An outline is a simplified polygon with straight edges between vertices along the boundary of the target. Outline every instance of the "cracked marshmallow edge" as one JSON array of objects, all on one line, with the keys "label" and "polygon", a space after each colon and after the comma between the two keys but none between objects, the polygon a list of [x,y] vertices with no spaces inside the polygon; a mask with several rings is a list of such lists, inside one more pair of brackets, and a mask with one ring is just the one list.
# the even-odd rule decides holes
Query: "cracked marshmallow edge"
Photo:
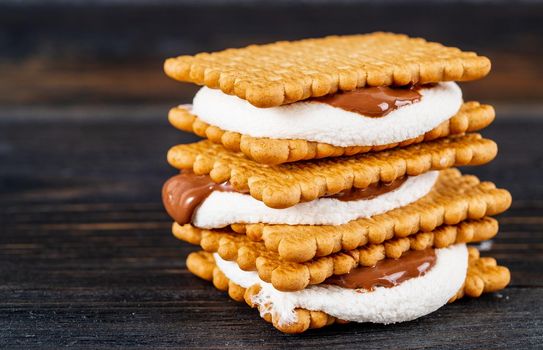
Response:
[{"label": "cracked marshmallow edge", "polygon": [[459,244],[446,248],[436,249],[437,260],[433,268],[422,276],[410,279],[392,288],[378,287],[371,291],[342,288],[338,286],[321,284],[310,286],[303,290],[294,292],[282,292],[275,289],[272,285],[261,280],[256,271],[242,271],[235,262],[225,261],[217,253],[213,254],[217,266],[227,278],[244,289],[258,283],[261,287],[260,292],[252,297],[252,302],[260,306],[262,316],[268,313],[274,315],[280,325],[288,325],[297,321],[295,309],[302,308],[313,311],[321,311],[342,320],[357,322],[367,322],[387,324],[408,321],[421,317],[435,311],[447,303],[457,292],[461,288],[466,276],[468,264],[468,252],[465,244]]}]

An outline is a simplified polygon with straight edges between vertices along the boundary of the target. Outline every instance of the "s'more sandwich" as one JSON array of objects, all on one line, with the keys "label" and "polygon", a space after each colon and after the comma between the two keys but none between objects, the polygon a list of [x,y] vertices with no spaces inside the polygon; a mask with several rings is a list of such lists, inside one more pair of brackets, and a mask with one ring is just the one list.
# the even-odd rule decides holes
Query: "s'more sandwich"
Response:
[{"label": "s'more sandwich", "polygon": [[387,324],[412,320],[425,315],[465,295],[475,297],[504,288],[510,282],[509,270],[466,244],[492,239],[498,232],[498,221],[492,217],[505,211],[511,204],[511,194],[495,185],[461,173],[456,167],[482,165],[496,157],[497,144],[476,133],[494,121],[494,108],[474,101],[465,102],[457,82],[482,78],[490,71],[490,60],[477,54],[398,34],[376,33],[247,46],[243,48],[166,59],[165,73],[176,80],[203,85],[190,104],[171,108],[168,118],[174,127],[206,138],[200,142],[173,146],[168,153],[168,162],[181,172],[165,182],[162,193],[164,205],[173,222],[173,236],[202,248],[188,256],[187,269],[236,299],[258,309],[261,316],[283,332],[297,333],[339,322],[373,322]]}]

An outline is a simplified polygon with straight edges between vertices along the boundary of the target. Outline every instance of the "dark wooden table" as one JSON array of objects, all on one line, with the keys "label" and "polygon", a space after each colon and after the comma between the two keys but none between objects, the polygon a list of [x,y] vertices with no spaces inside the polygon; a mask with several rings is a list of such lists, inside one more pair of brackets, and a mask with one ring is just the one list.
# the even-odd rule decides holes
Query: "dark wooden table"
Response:
[{"label": "dark wooden table", "polygon": [[499,157],[489,165],[467,170],[510,190],[514,198],[513,207],[500,218],[501,230],[488,253],[512,270],[512,283],[506,290],[477,299],[461,300],[417,321],[395,325],[352,324],[333,327],[296,336],[280,334],[245,305],[233,301],[206,282],[192,276],[185,268],[184,258],[195,248],[174,239],[169,232],[170,221],[163,211],[160,199],[161,183],[175,172],[165,163],[165,153],[169,146],[194,139],[168,126],[165,119],[167,106],[150,108],[76,107],[59,109],[2,109],[0,117],[0,348],[111,348],[115,347],[174,348],[322,348],[333,346],[340,348],[516,348],[521,349],[543,347],[543,153],[543,120],[536,117],[540,113],[504,112],[484,133],[500,144]]}]

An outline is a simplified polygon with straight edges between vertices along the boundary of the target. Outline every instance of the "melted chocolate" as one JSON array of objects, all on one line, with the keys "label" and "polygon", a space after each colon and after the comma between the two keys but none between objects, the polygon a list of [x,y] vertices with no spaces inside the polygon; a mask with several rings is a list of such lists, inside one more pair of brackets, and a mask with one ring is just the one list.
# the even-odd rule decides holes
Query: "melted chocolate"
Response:
[{"label": "melted chocolate", "polygon": [[[219,184],[212,181],[209,175],[199,175],[189,172],[184,172],[169,179],[164,185],[162,191],[162,197],[164,206],[167,212],[177,223],[182,224],[190,223],[195,209],[214,191],[248,193],[235,190],[228,181]],[[330,198],[335,198],[342,201],[348,201],[364,199],[370,199],[382,194],[395,190],[399,187],[406,181],[407,177],[402,177],[390,183],[385,183],[379,182],[362,189],[355,188],[343,191],[327,197]]]},{"label": "melted chocolate", "polygon": [[420,101],[422,95],[412,86],[407,87],[399,87],[395,88],[385,87],[373,87],[361,88],[353,91],[341,92],[334,94],[313,99],[312,100],[317,102],[324,103],[352,112],[358,113],[370,117],[382,117],[402,106],[409,105]]},{"label": "melted chocolate", "polygon": [[219,184],[212,181],[208,175],[197,175],[193,173],[182,173],[169,179],[164,185],[162,191],[162,195],[163,203],[167,212],[177,223],[182,224],[190,223],[195,209],[214,191],[231,192],[235,191],[232,187],[229,182],[224,182]]},{"label": "melted chocolate", "polygon": [[394,287],[411,278],[415,278],[423,275],[431,269],[435,265],[436,259],[435,252],[433,248],[417,251],[409,250],[398,259],[385,259],[379,262],[374,267],[358,267],[343,275],[335,275],[325,280],[323,283],[337,285],[344,288],[372,290],[377,287]]},{"label": "melted chocolate", "polygon": [[329,198],[333,198],[337,199],[341,201],[351,201],[365,199],[371,199],[385,193],[390,192],[400,187],[407,180],[407,176],[403,176],[389,183],[380,182],[374,183],[365,188],[353,188],[349,190],[342,191],[333,195],[327,197]]}]

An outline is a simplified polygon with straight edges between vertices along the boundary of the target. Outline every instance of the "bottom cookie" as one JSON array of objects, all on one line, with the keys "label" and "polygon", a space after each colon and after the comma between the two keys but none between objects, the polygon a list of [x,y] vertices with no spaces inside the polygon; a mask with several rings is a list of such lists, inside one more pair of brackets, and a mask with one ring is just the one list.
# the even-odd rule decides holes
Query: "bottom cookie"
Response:
[{"label": "bottom cookie", "polygon": [[478,297],[484,292],[492,292],[502,289],[509,283],[510,277],[508,269],[497,265],[493,258],[480,258],[477,250],[471,247],[467,249],[462,243],[451,248],[436,250],[437,263],[427,274],[404,282],[392,288],[377,288],[371,291],[362,291],[358,289],[349,289],[327,284],[313,286],[299,292],[282,292],[275,290],[270,284],[260,281],[256,273],[241,270],[235,263],[223,260],[217,255],[202,251],[191,253],[187,259],[187,267],[193,274],[210,281],[220,290],[227,291],[232,299],[245,302],[252,307],[258,308],[262,317],[281,331],[287,333],[300,333],[311,328],[319,328],[336,322],[343,323],[350,321],[363,322],[392,323],[406,321],[420,317],[436,310],[443,305],[464,296]]}]

